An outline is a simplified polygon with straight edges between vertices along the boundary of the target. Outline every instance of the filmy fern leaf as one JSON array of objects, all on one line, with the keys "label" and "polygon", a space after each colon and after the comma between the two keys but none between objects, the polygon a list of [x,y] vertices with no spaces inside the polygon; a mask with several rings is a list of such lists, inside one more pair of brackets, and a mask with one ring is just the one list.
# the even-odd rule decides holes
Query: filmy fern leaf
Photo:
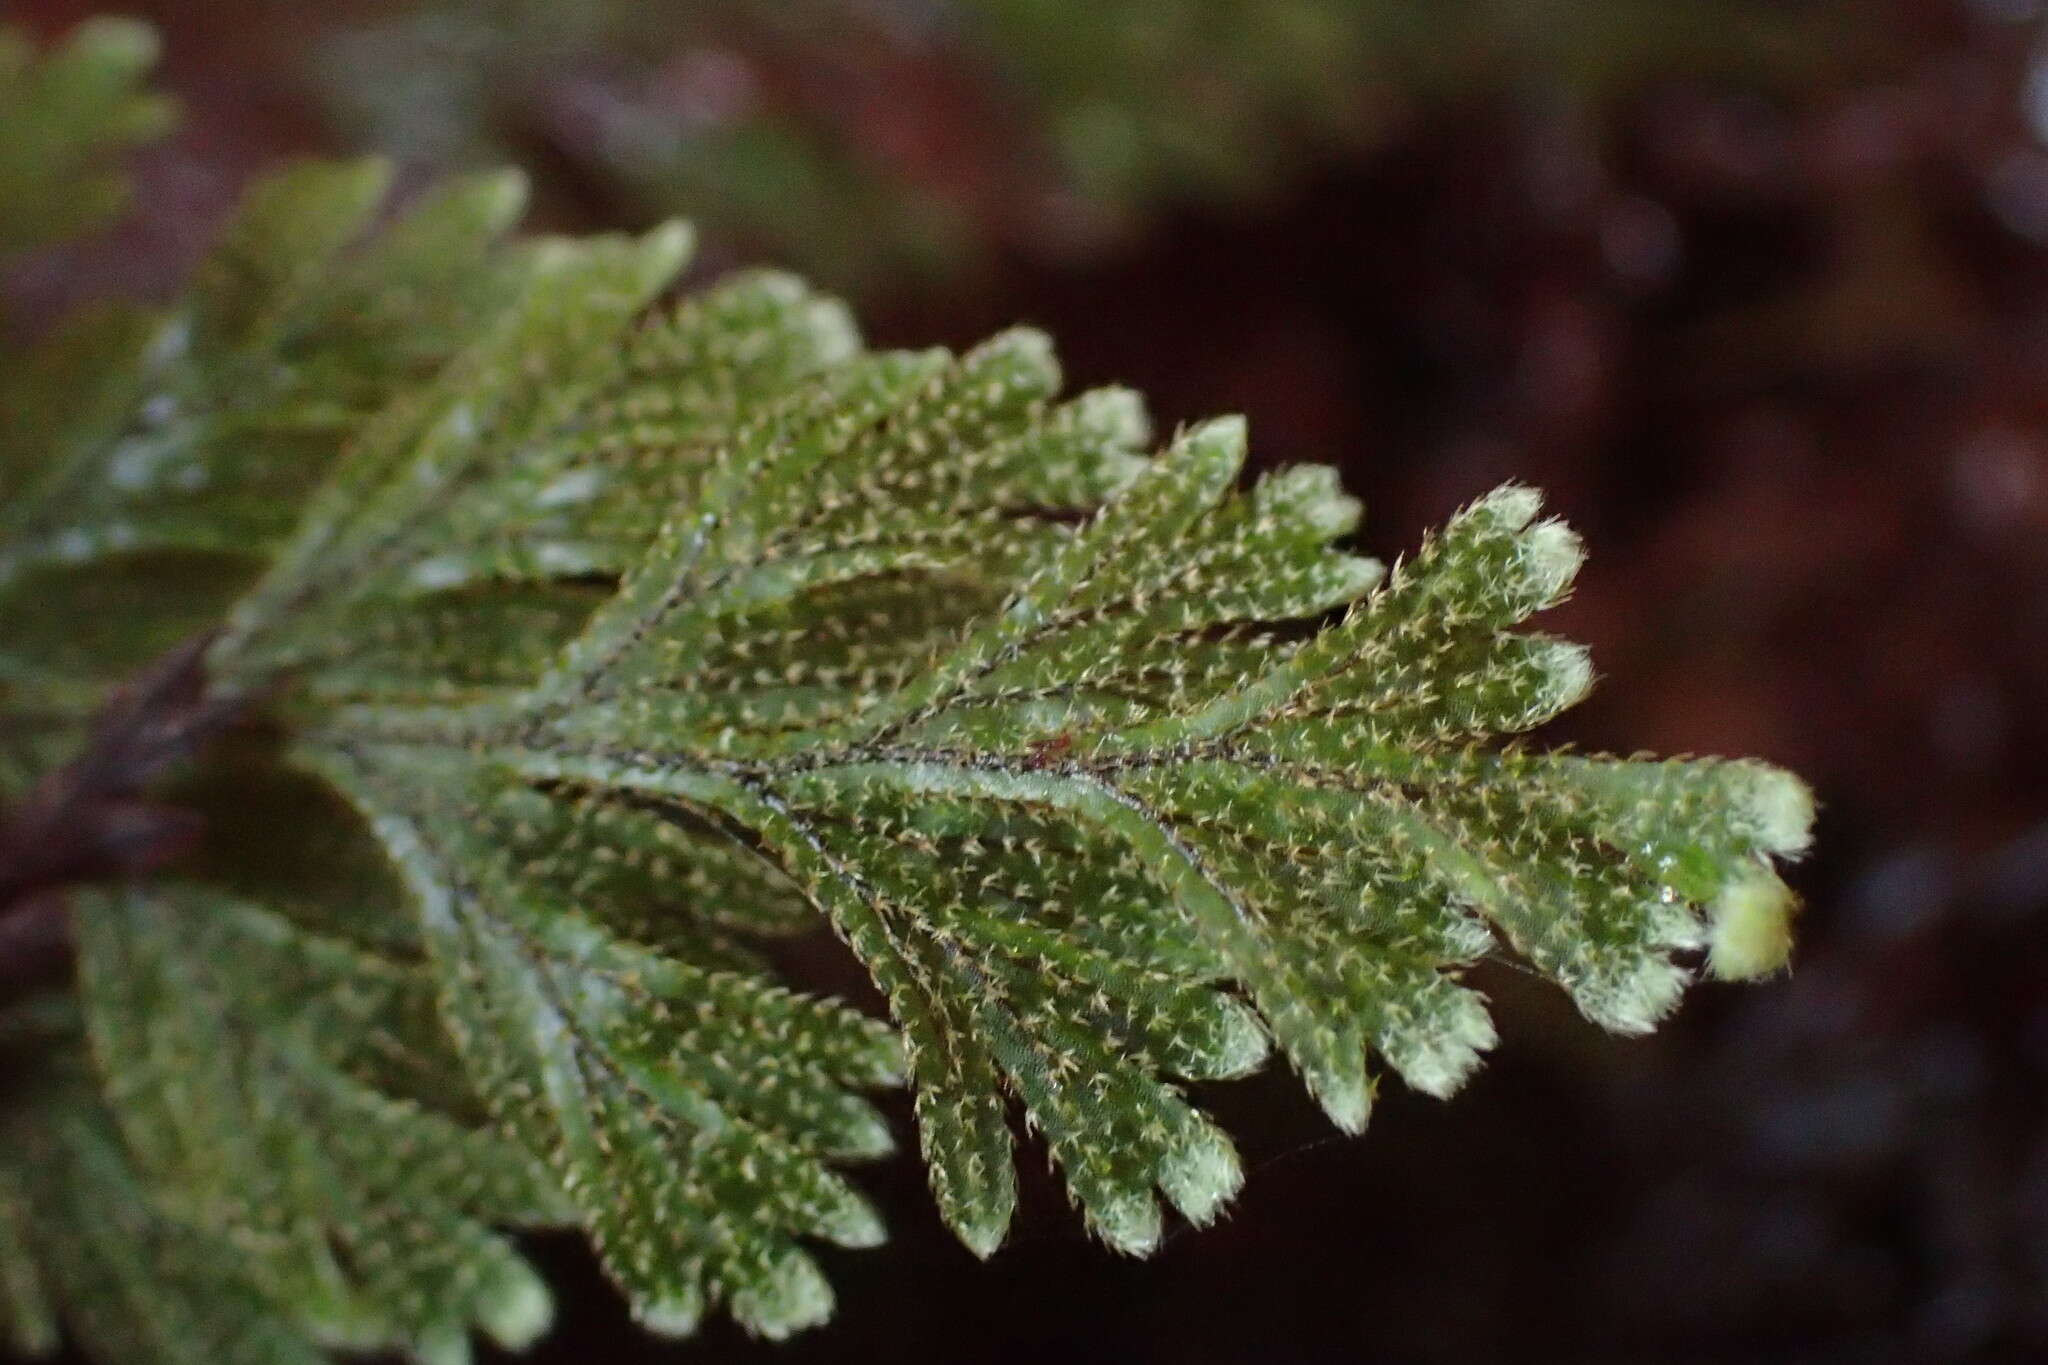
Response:
[{"label": "filmy fern leaf", "polygon": [[[1461,974],[1487,953],[1514,952],[1608,1029],[1643,1032],[1674,1005],[1696,950],[1722,976],[1779,966],[1792,899],[1771,864],[1804,848],[1812,807],[1794,778],[1752,762],[1635,762],[1527,749],[1518,738],[1580,699],[1593,676],[1584,650],[1519,627],[1568,592],[1581,547],[1520,487],[1482,497],[1392,571],[1342,548],[1360,513],[1324,468],[1280,470],[1242,488],[1244,425],[1220,420],[1180,432],[1155,456],[1140,400],[1118,389],[1065,397],[1046,339],[1016,330],[962,355],[867,351],[842,307],[777,274],[738,275],[676,305],[656,304],[685,257],[686,233],[494,246],[516,197],[504,179],[459,183],[367,237],[379,170],[309,166],[259,188],[185,302],[77,366],[56,337],[40,373],[97,375],[113,396],[10,427],[10,446],[44,450],[0,518],[8,700],[102,686],[131,660],[40,635],[38,623],[100,574],[151,589],[169,553],[223,565],[209,686],[263,713],[285,740],[234,783],[193,786],[201,810],[248,790],[290,793],[292,857],[239,860],[217,843],[174,881],[79,898],[81,1027],[30,1068],[52,1096],[12,1122],[0,1177],[0,1274],[17,1338],[46,1344],[53,1305],[107,1354],[300,1359],[308,1342],[462,1359],[471,1326],[517,1345],[545,1323],[545,1294],[502,1230],[557,1221],[581,1226],[648,1326],[684,1333],[715,1303],[768,1336],[823,1320],[832,1296],[806,1245],[877,1243],[882,1225],[839,1167],[892,1145],[864,1091],[908,1080],[939,1210],[974,1251],[993,1252],[1015,1208],[1012,1109],[1043,1135],[1091,1229],[1127,1253],[1157,1245],[1165,1206],[1205,1223],[1238,1191],[1237,1155],[1184,1085],[1253,1072],[1276,1050],[1343,1130],[1365,1125],[1378,1071],[1448,1096],[1495,1040],[1484,1001]],[[821,914],[875,979],[891,1022],[786,987],[761,948]],[[118,1207],[170,1250],[149,1266],[95,1257],[61,1229]],[[23,744],[18,785],[54,758]]]}]

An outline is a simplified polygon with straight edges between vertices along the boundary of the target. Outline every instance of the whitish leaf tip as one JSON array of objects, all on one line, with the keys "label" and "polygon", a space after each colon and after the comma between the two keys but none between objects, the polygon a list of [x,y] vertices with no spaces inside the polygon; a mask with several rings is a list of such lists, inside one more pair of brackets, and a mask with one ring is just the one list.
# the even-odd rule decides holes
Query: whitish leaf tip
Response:
[{"label": "whitish leaf tip", "polygon": [[631,1307],[634,1320],[652,1334],[669,1337],[687,1337],[694,1334],[701,1322],[704,1308],[701,1296],[696,1294],[679,1294],[670,1298],[649,1302],[637,1302]]},{"label": "whitish leaf tip", "polygon": [[1797,897],[1776,874],[1761,866],[1730,881],[1711,907],[1710,970],[1721,979],[1753,979],[1778,970],[1788,963],[1792,946],[1791,922],[1797,909]]},{"label": "whitish leaf tip", "polygon": [[1157,1201],[1148,1194],[1132,1192],[1116,1192],[1099,1195],[1086,1206],[1086,1221],[1089,1227],[1104,1243],[1117,1252],[1137,1258],[1147,1257],[1158,1247],[1163,1231],[1163,1217]]},{"label": "whitish leaf tip", "polygon": [[731,1303],[733,1315],[746,1329],[770,1340],[780,1340],[830,1319],[835,1298],[821,1271],[809,1257],[799,1252],[780,1256],[765,1277],[734,1293]]},{"label": "whitish leaf tip", "polygon": [[1208,1224],[1238,1192],[1244,1180],[1242,1164],[1233,1145],[1220,1131],[1201,1123],[1174,1145],[1160,1168],[1159,1184],[1182,1215],[1197,1226]]},{"label": "whitish leaf tip", "polygon": [[1816,812],[1815,799],[1810,788],[1790,772],[1760,764],[1748,765],[1753,773],[1747,792],[1747,806],[1757,829],[1759,841],[1767,851],[1781,856],[1796,857],[1809,849]]},{"label": "whitish leaf tip", "polygon": [[524,1264],[514,1262],[497,1285],[479,1298],[478,1321],[493,1340],[508,1350],[521,1351],[533,1344],[548,1330],[553,1318],[553,1301],[545,1283]]}]

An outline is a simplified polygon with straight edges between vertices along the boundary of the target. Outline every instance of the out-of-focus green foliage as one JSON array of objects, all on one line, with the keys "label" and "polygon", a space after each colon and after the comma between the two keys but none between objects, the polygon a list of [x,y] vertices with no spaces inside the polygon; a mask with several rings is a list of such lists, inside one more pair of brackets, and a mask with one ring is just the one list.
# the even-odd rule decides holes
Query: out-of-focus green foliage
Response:
[{"label": "out-of-focus green foliage", "polygon": [[7,129],[0,146],[0,253],[22,251],[105,223],[127,203],[126,179],[108,167],[112,155],[164,132],[174,114],[170,101],[143,88],[142,81],[156,59],[157,42],[149,28],[123,20],[97,20],[77,26],[60,49],[40,56],[24,35],[0,29],[0,128]]},{"label": "out-of-focus green foliage", "polygon": [[1400,126],[1411,106],[1478,94],[1593,104],[1667,71],[1771,77],[1788,51],[1823,46],[1842,18],[1831,5],[1791,14],[1774,5],[1675,6],[1648,0],[1461,0],[1424,6],[1377,0],[1107,0],[1079,5],[1030,0],[705,0],[647,5],[607,0],[449,4],[419,0],[338,35],[319,48],[314,71],[326,101],[357,140],[406,159],[437,166],[523,157],[536,147],[649,215],[688,212],[717,234],[804,266],[838,288],[865,289],[958,271],[1002,247],[1051,256],[1095,248],[1177,201],[1244,198],[1281,185],[1321,152],[1366,147]]},{"label": "out-of-focus green foliage", "polygon": [[[182,300],[163,312],[86,320],[8,364],[0,539],[0,723],[17,792],[63,761],[110,685],[180,633],[214,626],[207,685],[272,723],[183,786],[213,833],[175,879],[77,896],[78,1002],[17,1017],[4,1042],[20,1094],[0,1128],[0,1317],[23,1348],[48,1346],[60,1317],[106,1359],[296,1361],[328,1348],[393,1348],[432,1363],[464,1360],[471,1327],[516,1347],[544,1329],[548,1297],[501,1230],[542,1223],[578,1226],[650,1329],[686,1333],[716,1304],[771,1337],[823,1321],[833,1298],[808,1244],[876,1244],[882,1225],[840,1168],[889,1150],[890,1130],[860,1092],[908,1080],[940,1211],[978,1254],[1002,1242],[1016,1200],[1011,1109],[1042,1133],[1090,1228],[1132,1255],[1158,1245],[1165,1205],[1205,1223],[1238,1191],[1236,1151],[1182,1084],[1245,1075],[1278,1051],[1340,1128],[1365,1125],[1378,1069],[1436,1096],[1455,1091],[1495,1036],[1463,969],[1490,952],[1514,953],[1608,1029],[1644,1032],[1675,1004],[1696,953],[1720,976],[1757,975],[1783,963],[1792,900],[1772,864],[1805,848],[1811,800],[1793,777],[1752,762],[1618,760],[1529,750],[1515,739],[1584,696],[1593,674],[1582,648],[1517,628],[1568,592],[1581,547],[1522,487],[1482,497],[1394,570],[1341,549],[1360,513],[1326,468],[1285,469],[1238,488],[1246,432],[1231,419],[1180,431],[1155,455],[1140,399],[1116,388],[1066,396],[1045,338],[1011,331],[966,353],[869,351],[842,306],[780,273],[747,273],[666,305],[689,234],[507,241],[520,184],[502,175],[451,182],[378,229],[382,166],[304,165],[257,186]],[[887,997],[889,1024],[785,986],[762,942],[829,922]]]}]

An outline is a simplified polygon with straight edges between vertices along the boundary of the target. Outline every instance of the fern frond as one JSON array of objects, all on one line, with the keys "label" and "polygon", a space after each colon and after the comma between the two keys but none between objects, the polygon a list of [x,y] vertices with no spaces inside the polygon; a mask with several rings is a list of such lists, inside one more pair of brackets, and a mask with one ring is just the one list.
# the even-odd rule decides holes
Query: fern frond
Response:
[{"label": "fern frond", "polygon": [[[1772,865],[1804,849],[1812,803],[1795,778],[1755,763],[1628,761],[1528,749],[1520,738],[1584,696],[1593,674],[1583,649],[1521,627],[1568,592],[1582,549],[1517,486],[1482,497],[1393,570],[1343,549],[1360,513],[1327,469],[1278,470],[1242,489],[1243,423],[1194,426],[1153,456],[1142,404],[1120,389],[1064,397],[1049,342],[1020,329],[964,353],[867,351],[842,307],[777,274],[747,274],[657,308],[689,245],[684,231],[491,248],[510,206],[506,181],[463,183],[364,238],[382,176],[363,166],[306,168],[262,188],[120,394],[52,438],[50,469],[0,525],[9,620],[33,621],[25,586],[60,593],[164,551],[230,558],[248,583],[207,654],[212,688],[262,708],[288,738],[264,777],[195,788],[201,809],[266,790],[333,842],[262,866],[214,846],[177,883],[94,898],[78,907],[84,1013],[123,1160],[174,1235],[234,1249],[238,1282],[305,1339],[457,1359],[471,1324],[514,1343],[540,1327],[539,1290],[494,1228],[561,1219],[582,1226],[644,1323],[679,1334],[716,1304],[771,1337],[824,1319],[832,1296],[807,1244],[873,1245],[881,1223],[838,1168],[889,1148],[888,1128],[860,1092],[909,1080],[939,1209],[971,1249],[992,1253],[1014,1214],[1012,1109],[1042,1134],[1091,1229],[1126,1253],[1157,1246],[1166,1207],[1212,1220],[1242,1182],[1236,1151],[1185,1084],[1248,1074],[1277,1049],[1340,1128],[1365,1125],[1378,1073],[1448,1096],[1494,1042],[1493,1021],[1463,972],[1487,953],[1515,953],[1606,1028],[1640,1033],[1671,1009],[1700,952],[1721,975],[1758,975],[1782,963],[1792,899]],[[853,950],[887,1001],[894,1027],[783,985],[761,943],[820,919]],[[9,680],[105,675],[31,651],[6,657]],[[41,1324],[34,1269],[7,1281]]]},{"label": "fern frond", "polygon": [[[1373,1054],[1422,1090],[1450,1094],[1494,1039],[1483,1003],[1458,974],[1500,940],[1568,990],[1588,1017],[1623,1032],[1647,1030],[1676,1000],[1692,952],[1735,910],[1781,922],[1791,902],[1768,863],[1803,846],[1806,815],[1796,782],[1751,764],[1656,767],[1498,746],[1576,702],[1592,681],[1583,650],[1512,629],[1565,594],[1581,555],[1575,538],[1513,487],[1479,501],[1393,574],[1333,547],[1357,513],[1324,470],[1281,471],[1236,494],[1243,426],[1212,422],[1142,459],[1143,417],[1123,394],[1057,403],[1057,370],[1041,337],[1014,332],[964,356],[856,353],[842,315],[773,278],[744,280],[610,343],[580,332],[521,369],[560,403],[490,432],[475,383],[428,405],[463,416],[459,448],[418,424],[418,449],[365,447],[336,476],[354,517],[319,518],[251,600],[213,662],[226,680],[297,668],[319,704],[301,753],[370,812],[437,927],[430,940],[472,1052],[491,1050],[498,1094],[554,1096],[521,1123],[578,1186],[599,1144],[576,1127],[599,1112],[621,1151],[702,1142],[615,1058],[605,1021],[679,968],[632,956],[576,894],[576,841],[631,851],[664,826],[708,899],[800,888],[868,965],[907,1038],[926,1158],[946,1217],[978,1251],[999,1243],[1014,1200],[1006,1103],[1044,1131],[1090,1224],[1115,1246],[1142,1253],[1160,1236],[1158,1193],[1197,1222],[1212,1216],[1240,1179],[1231,1146],[1178,1087],[1255,1067],[1270,1036],[1338,1124],[1355,1131],[1370,1109]],[[778,1236],[830,1231],[831,1217],[746,1196],[760,1249],[653,1245],[611,1202],[585,1209],[652,1320],[693,1320],[703,1294],[641,1265],[686,1266],[770,1332],[809,1320],[823,1300]],[[704,910],[693,931],[625,922],[682,962],[727,951]],[[704,1217],[685,1179],[646,1189],[647,1224],[686,1229]],[[490,583],[581,606],[510,621]],[[422,663],[408,672],[349,644],[382,633]],[[489,676],[435,689],[453,655],[491,660]],[[635,983],[582,1018],[593,971]],[[1721,950],[1717,964],[1763,971],[1775,961]],[[583,585],[617,573],[617,592],[595,601]],[[581,316],[624,321],[604,294]]]}]

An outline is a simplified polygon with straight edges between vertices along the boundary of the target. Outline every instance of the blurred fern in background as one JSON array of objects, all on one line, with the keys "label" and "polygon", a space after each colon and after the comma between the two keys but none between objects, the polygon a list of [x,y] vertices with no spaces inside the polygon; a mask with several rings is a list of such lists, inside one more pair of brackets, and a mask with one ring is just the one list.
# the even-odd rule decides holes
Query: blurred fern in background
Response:
[{"label": "blurred fern in background", "polygon": [[11,29],[0,30],[0,123],[8,132],[0,142],[0,197],[8,206],[0,227],[0,252],[22,252],[107,223],[127,205],[127,181],[113,165],[118,152],[166,132],[174,115],[171,103],[140,84],[155,61],[157,41],[148,28],[118,19],[82,23],[58,51],[39,55],[26,35]]},{"label": "blurred fern in background", "polygon": [[340,28],[314,51],[312,78],[348,139],[430,167],[540,158],[647,218],[685,210],[729,245],[798,263],[835,287],[866,293],[958,278],[1002,250],[1055,259],[1096,253],[1181,203],[1244,202],[1276,190],[1323,159],[1376,146],[1433,103],[1504,95],[1596,107],[1666,72],[1734,75],[1766,86],[1833,46],[1856,46],[1848,6],[1674,6],[1623,0],[1595,4],[1476,0],[1426,7],[1345,0],[1115,0],[1076,6],[1032,0],[719,0],[649,5],[602,0],[444,4],[420,0]]}]

